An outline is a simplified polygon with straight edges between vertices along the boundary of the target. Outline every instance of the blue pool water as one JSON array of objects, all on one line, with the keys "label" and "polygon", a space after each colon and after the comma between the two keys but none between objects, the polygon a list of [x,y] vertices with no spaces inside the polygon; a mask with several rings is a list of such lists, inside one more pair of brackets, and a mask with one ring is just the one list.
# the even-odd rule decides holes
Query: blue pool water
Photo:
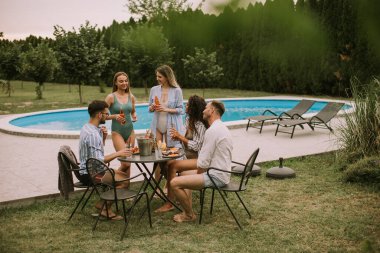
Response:
[{"label": "blue pool water", "polygon": [[[67,130],[71,131],[80,130],[83,125],[88,122],[89,116],[86,108],[83,109],[53,112],[44,112],[28,116],[18,118],[10,121],[10,124],[20,127],[36,129],[61,130]],[[263,100],[247,99],[245,100],[224,100],[226,111],[222,118],[223,122],[241,120],[250,116],[259,115],[267,109],[269,109],[278,114],[294,107],[300,100]],[[134,125],[134,129],[146,129],[150,127],[150,123],[154,114],[148,112],[147,105],[136,105],[136,109],[138,120]],[[316,102],[308,112],[309,113],[316,112],[325,106],[327,102]],[[111,121],[107,121],[107,128],[110,128]]]}]

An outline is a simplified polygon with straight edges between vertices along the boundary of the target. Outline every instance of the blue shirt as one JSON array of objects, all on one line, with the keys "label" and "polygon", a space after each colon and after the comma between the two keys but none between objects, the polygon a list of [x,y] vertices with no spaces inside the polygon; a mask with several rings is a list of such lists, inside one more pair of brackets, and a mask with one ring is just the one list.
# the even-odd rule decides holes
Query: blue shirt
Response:
[{"label": "blue shirt", "polygon": [[79,152],[80,164],[80,169],[79,173],[82,175],[87,173],[86,166],[86,162],[88,158],[96,158],[104,162],[104,152],[102,134],[101,129],[87,122],[82,128],[80,132]]}]

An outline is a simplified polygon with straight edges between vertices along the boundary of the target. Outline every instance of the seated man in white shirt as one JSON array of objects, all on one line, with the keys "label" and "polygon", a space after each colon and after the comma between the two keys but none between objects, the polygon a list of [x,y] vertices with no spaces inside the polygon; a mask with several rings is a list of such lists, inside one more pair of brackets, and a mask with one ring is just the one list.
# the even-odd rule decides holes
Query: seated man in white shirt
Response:
[{"label": "seated man in white shirt", "polygon": [[192,221],[196,219],[196,216],[193,211],[192,206],[192,200],[187,189],[198,190],[212,185],[211,177],[216,184],[221,187],[229,183],[230,178],[230,174],[214,170],[210,170],[210,178],[205,171],[211,167],[230,171],[231,165],[233,145],[231,135],[227,127],[222,123],[221,118],[225,110],[223,103],[216,101],[212,101],[207,104],[206,108],[203,112],[203,118],[208,121],[210,127],[206,130],[203,144],[199,154],[198,159],[183,160],[176,163],[176,167],[179,167],[178,171],[197,170],[197,174],[187,175],[177,177],[172,180],[171,186],[176,199],[181,205],[183,212],[174,216],[173,220],[177,222]]}]

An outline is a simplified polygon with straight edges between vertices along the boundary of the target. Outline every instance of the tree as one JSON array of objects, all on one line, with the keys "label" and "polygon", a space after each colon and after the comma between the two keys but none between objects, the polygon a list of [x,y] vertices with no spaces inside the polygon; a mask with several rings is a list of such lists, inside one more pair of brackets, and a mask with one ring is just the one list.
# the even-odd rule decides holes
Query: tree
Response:
[{"label": "tree", "polygon": [[199,87],[203,87],[203,97],[205,96],[204,91],[205,87],[212,87],[214,83],[218,81],[223,75],[223,68],[218,65],[216,61],[216,52],[214,52],[207,54],[205,50],[199,48],[195,48],[195,55],[193,56],[187,55],[186,58],[182,59],[185,68],[187,72],[190,79]]},{"label": "tree", "polygon": [[53,77],[54,72],[58,67],[58,62],[54,52],[46,43],[40,43],[37,47],[33,48],[28,51],[21,54],[21,70],[24,76],[28,77],[32,79],[38,83],[35,90],[36,90],[37,99],[42,99],[42,89],[43,83],[47,81]]},{"label": "tree", "polygon": [[172,49],[170,48],[167,40],[162,32],[161,28],[145,24],[129,29],[126,33],[123,41],[124,49],[131,72],[142,79],[145,90],[145,95],[148,96],[147,84],[149,77],[153,76],[156,68],[162,64],[171,64],[172,53]]},{"label": "tree", "polygon": [[154,0],[156,1],[148,0],[128,0],[126,6],[128,7],[129,11],[132,15],[136,15],[139,17],[145,16],[149,20],[156,18],[167,18],[167,14],[170,12],[180,12],[186,9],[192,7],[187,2],[187,0]]},{"label": "tree", "polygon": [[83,103],[82,92],[81,87],[83,84],[98,83],[103,71],[108,63],[110,58],[110,51],[104,46],[103,41],[99,36],[95,26],[91,26],[87,20],[84,26],[82,24],[77,32],[74,28],[73,31],[65,31],[61,26],[55,26],[54,34],[56,38],[56,48],[58,59],[62,69],[70,80],[78,84],[78,87],[80,103]]},{"label": "tree", "polygon": [[7,40],[0,40],[0,76],[6,80],[2,87],[3,91],[10,97],[12,92],[14,91],[10,81],[16,78],[19,74],[20,54],[20,50],[19,46],[14,43]]}]

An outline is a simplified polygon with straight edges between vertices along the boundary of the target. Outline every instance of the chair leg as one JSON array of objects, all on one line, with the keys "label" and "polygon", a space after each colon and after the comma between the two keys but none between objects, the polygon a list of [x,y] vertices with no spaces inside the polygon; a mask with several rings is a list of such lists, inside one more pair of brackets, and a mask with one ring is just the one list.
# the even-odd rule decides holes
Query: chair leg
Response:
[{"label": "chair leg", "polygon": [[204,202],[204,198],[206,189],[202,189],[201,191],[200,189],[200,203],[201,207],[199,220],[199,224],[201,224],[203,211]]},{"label": "chair leg", "polygon": [[212,196],[211,201],[210,214],[211,216],[213,209],[214,199],[214,195],[215,189],[212,189]]},{"label": "chair leg", "polygon": [[275,136],[277,136],[278,130],[280,125],[278,124],[277,123],[276,133],[275,131]]},{"label": "chair leg", "polygon": [[[90,188],[87,188],[81,197],[79,201],[71,214],[68,220],[69,222],[75,213],[77,209],[83,200],[87,193],[89,189]],[[85,205],[87,203],[87,199],[86,201]],[[83,210],[83,207],[82,208]]]},{"label": "chair leg", "polygon": [[249,216],[250,219],[251,217],[251,215],[249,211],[243,201],[240,196],[236,191],[235,193],[243,206],[244,207],[246,211]]},{"label": "chair leg", "polygon": [[126,217],[127,215],[125,205],[125,200],[122,200],[123,211],[124,221],[124,226],[121,236],[120,240],[123,240],[125,234],[129,221],[129,220],[131,216],[130,215],[128,221]]},{"label": "chair leg", "polygon": [[144,194],[146,198],[147,204],[148,216],[149,220],[150,228],[152,228],[151,213],[150,204],[149,198],[147,193],[144,193]]},{"label": "chair leg", "polygon": [[264,123],[264,121],[262,121],[260,129],[260,132],[259,132],[261,135],[263,127]]},{"label": "chair leg", "polygon": [[91,197],[94,191],[95,191],[95,187],[94,189],[93,187],[89,195],[86,199],[86,200],[81,209],[82,210],[83,210],[85,206],[86,206],[88,201]]},{"label": "chair leg", "polygon": [[294,127],[293,125],[293,127],[291,135],[291,139],[292,138],[295,130],[296,124]]},{"label": "chair leg", "polygon": [[246,131],[247,131],[250,123],[250,119],[248,119],[248,122],[246,126]]},{"label": "chair leg", "polygon": [[94,225],[93,226],[92,230],[93,232],[96,228],[96,227],[101,215],[102,210],[103,211],[105,205],[107,209],[107,218],[108,216],[108,215],[107,200],[106,202],[105,200],[100,210],[99,209],[99,213]]},{"label": "chair leg", "polygon": [[223,194],[221,192],[219,188],[217,188],[218,191],[224,202],[232,215],[235,221],[241,230],[242,230],[242,227],[236,217],[229,205]]}]

